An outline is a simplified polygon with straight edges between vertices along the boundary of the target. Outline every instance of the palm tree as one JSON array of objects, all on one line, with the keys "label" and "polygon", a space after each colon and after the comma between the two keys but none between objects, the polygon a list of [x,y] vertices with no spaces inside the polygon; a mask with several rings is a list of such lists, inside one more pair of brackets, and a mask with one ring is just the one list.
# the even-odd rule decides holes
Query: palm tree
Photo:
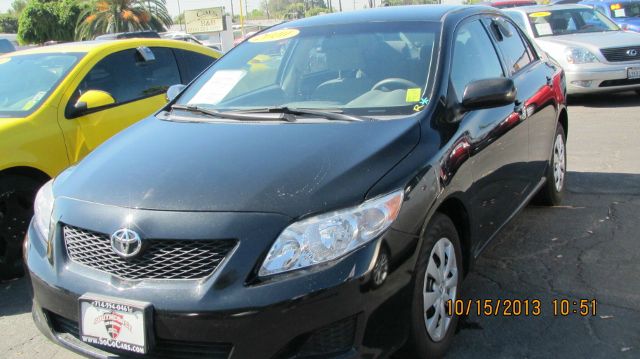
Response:
[{"label": "palm tree", "polygon": [[79,18],[79,21],[76,27],[76,39],[81,40],[91,39],[96,36],[108,33],[113,33],[131,31],[141,31],[146,30],[165,31],[165,28],[173,23],[165,5],[165,0],[87,0],[85,9]]}]

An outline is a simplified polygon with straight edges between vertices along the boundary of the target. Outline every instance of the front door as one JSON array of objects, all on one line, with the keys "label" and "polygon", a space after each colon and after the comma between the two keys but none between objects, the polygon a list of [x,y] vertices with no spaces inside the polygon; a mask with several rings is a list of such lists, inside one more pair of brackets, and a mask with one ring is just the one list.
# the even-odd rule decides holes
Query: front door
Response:
[{"label": "front door", "polygon": [[[103,142],[125,128],[155,112],[166,103],[165,92],[169,85],[182,83],[175,58],[171,48],[151,48],[155,58],[146,61],[136,49],[129,49],[109,54],[95,64],[64,98],[59,109],[59,122],[64,134],[70,162],[74,164]],[[107,92],[115,99],[115,103],[79,116],[72,116],[70,110],[80,95],[89,90],[99,90]]]}]

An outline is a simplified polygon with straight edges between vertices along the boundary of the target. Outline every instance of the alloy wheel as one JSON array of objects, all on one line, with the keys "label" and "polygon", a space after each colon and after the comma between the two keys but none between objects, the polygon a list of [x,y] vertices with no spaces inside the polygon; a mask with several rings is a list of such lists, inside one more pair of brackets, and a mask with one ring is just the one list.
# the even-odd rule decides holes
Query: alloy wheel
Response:
[{"label": "alloy wheel", "polygon": [[449,307],[456,300],[458,280],[458,275],[455,248],[452,242],[447,238],[441,238],[435,244],[430,254],[424,278],[423,295],[423,305],[424,319],[427,332],[433,341],[438,342],[444,338],[451,323],[452,318],[449,314]]},{"label": "alloy wheel", "polygon": [[561,134],[558,134],[556,138],[554,147],[553,166],[553,172],[555,188],[557,192],[561,192],[563,187],[566,168],[565,157],[565,149],[563,137]]}]

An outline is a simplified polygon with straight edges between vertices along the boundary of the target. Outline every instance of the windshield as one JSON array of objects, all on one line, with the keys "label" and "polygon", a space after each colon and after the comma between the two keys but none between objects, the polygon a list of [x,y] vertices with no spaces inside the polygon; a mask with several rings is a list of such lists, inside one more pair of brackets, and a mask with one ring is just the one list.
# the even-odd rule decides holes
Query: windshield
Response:
[{"label": "windshield", "polygon": [[41,103],[45,101],[61,80],[77,62],[82,54],[72,54],[45,53],[36,54],[0,57],[0,117],[24,117],[37,109]]},{"label": "windshield", "polygon": [[629,18],[640,17],[640,2],[623,2],[625,3],[610,4],[611,14],[611,18]]},{"label": "windshield", "polygon": [[588,33],[610,31],[615,31],[619,30],[618,26],[604,15],[597,11],[587,8],[576,8],[574,9],[552,10],[529,13],[528,16],[535,37],[553,36],[580,33]]},{"label": "windshield", "polygon": [[256,35],[237,47],[217,62],[191,86],[184,92],[177,104],[193,106],[222,111],[281,107],[315,109],[329,109],[357,115],[392,115],[412,113],[416,104],[424,102],[423,95],[427,90],[434,46],[439,23],[421,22],[400,22],[332,25],[272,30]]},{"label": "windshield", "polygon": [[9,40],[5,39],[0,39],[0,54],[5,53],[7,53],[15,51],[15,49],[13,45]]}]

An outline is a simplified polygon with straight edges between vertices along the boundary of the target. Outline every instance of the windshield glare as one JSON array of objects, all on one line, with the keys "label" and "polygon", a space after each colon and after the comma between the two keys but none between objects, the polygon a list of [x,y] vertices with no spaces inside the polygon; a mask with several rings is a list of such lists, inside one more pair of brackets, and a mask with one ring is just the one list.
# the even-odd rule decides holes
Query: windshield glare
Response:
[{"label": "windshield glare", "polygon": [[46,54],[36,54],[0,57],[0,117],[23,117],[34,111],[48,97],[55,87],[79,59],[80,54],[63,54],[50,53]]},{"label": "windshield glare", "polygon": [[640,2],[623,2],[625,3],[614,4],[610,5],[611,13],[612,18],[629,18],[640,17]]},{"label": "windshield glare", "polygon": [[592,9],[585,8],[583,9],[570,9],[547,11],[541,11],[528,14],[529,21],[533,30],[535,37],[553,36],[580,33],[587,33],[619,30],[618,26],[605,16],[599,12]]},{"label": "windshield glare", "polygon": [[184,92],[177,103],[185,105],[194,105],[222,111],[280,107],[341,110],[355,115],[390,115],[412,113],[415,105],[420,102],[427,87],[438,24],[426,22],[397,22],[393,23],[374,23],[305,27],[290,29],[273,30],[257,35],[246,41],[221,59]]}]

